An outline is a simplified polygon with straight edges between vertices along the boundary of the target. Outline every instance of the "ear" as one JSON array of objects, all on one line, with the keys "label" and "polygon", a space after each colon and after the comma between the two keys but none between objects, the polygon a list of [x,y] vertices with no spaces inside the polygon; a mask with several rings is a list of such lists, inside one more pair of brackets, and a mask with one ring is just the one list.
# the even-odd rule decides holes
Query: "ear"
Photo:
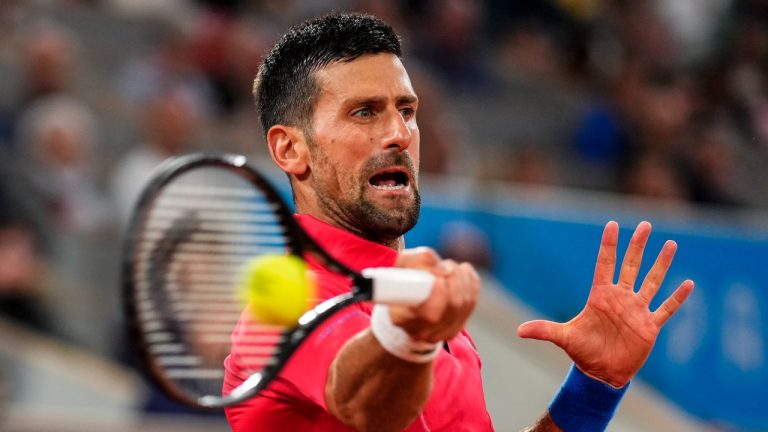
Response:
[{"label": "ear", "polygon": [[289,174],[296,176],[300,176],[306,173],[308,166],[309,153],[307,143],[303,132],[299,128],[282,125],[275,125],[269,129],[267,136],[267,142],[272,159],[282,170]]}]

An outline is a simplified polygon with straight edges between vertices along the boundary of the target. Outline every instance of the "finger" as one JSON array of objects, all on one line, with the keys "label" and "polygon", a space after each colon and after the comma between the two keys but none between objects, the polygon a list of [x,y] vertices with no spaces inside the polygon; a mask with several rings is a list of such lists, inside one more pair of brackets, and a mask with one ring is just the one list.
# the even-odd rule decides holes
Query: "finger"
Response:
[{"label": "finger", "polygon": [[643,253],[645,247],[651,230],[651,225],[646,221],[642,221],[637,227],[631,239],[623,260],[619,277],[619,285],[629,289],[633,289],[641,266]]},{"label": "finger", "polygon": [[517,332],[519,337],[524,338],[548,341],[562,347],[565,343],[562,330],[562,324],[544,320],[534,320],[523,323],[518,327]]},{"label": "finger", "polygon": [[479,280],[473,277],[474,270],[471,264],[463,263],[457,265],[454,271],[446,278],[446,291],[447,305],[438,323],[425,329],[421,335],[424,340],[446,340],[455,336],[466,324],[474,309],[479,288]]},{"label": "finger", "polygon": [[473,301],[473,305],[476,304],[482,284],[481,278],[475,268],[470,264],[467,263],[471,289],[468,290],[468,294]]},{"label": "finger", "polygon": [[480,284],[480,280],[479,276],[471,264],[466,262],[458,265],[456,272],[456,278],[454,286],[457,302],[463,305],[469,303],[474,304],[479,292]]},{"label": "finger", "polygon": [[692,292],[695,284],[690,280],[686,280],[680,285],[670,297],[665,300],[662,304],[653,314],[654,322],[661,328],[667,321],[679,308]]},{"label": "finger", "polygon": [[436,279],[429,297],[419,305],[411,307],[418,318],[429,324],[433,325],[439,323],[442,319],[446,308],[451,300],[451,287],[450,280],[458,265],[452,260],[444,260],[438,265],[444,269],[446,276],[438,276]]},{"label": "finger", "polygon": [[[392,321],[397,325],[403,327],[410,333],[413,331],[414,326],[420,326],[438,320],[438,316],[442,314],[446,304],[446,281],[444,276],[437,276],[434,281],[428,297],[421,304],[410,306],[390,304],[390,313]],[[445,264],[441,263],[440,265],[450,266],[451,263]],[[411,264],[406,261],[406,265]]]},{"label": "finger", "polygon": [[677,247],[675,242],[670,240],[665,243],[654,264],[646,276],[638,293],[641,300],[648,304],[651,302],[657,293],[662,283],[673,260]]},{"label": "finger", "polygon": [[467,263],[463,263],[457,265],[451,274],[445,278],[447,304],[442,321],[451,324],[445,327],[463,326],[463,322],[468,318],[474,308],[475,301],[478,289],[477,285],[472,277],[473,267]]},{"label": "finger", "polygon": [[416,340],[425,340],[430,333],[432,328],[438,325],[446,307],[445,286],[445,281],[440,278],[435,283],[429,298],[423,303],[418,306],[413,306],[389,305],[391,321],[396,325],[402,328]]},{"label": "finger", "polygon": [[437,269],[438,273],[441,270],[440,265],[441,261],[440,257],[432,248],[426,247],[417,247],[419,248],[407,249],[399,253],[396,259],[395,264],[396,267],[413,268],[433,271]]},{"label": "finger", "polygon": [[618,225],[615,221],[611,221],[606,224],[604,229],[598,254],[593,281],[593,285],[609,285],[613,283],[616,261],[616,248],[618,240]]}]

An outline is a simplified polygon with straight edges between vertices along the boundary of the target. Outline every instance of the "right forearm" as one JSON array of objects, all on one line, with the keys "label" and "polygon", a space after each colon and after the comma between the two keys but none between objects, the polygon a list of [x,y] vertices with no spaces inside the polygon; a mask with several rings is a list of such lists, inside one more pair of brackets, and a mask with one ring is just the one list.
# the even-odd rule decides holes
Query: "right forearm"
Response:
[{"label": "right forearm", "polygon": [[326,401],[329,411],[344,423],[359,430],[372,431],[399,431],[408,426],[420,414],[428,399],[432,388],[433,372],[433,362],[423,363],[411,363],[395,357],[383,349],[370,330],[365,330],[347,342],[339,352],[330,369],[326,389]]}]

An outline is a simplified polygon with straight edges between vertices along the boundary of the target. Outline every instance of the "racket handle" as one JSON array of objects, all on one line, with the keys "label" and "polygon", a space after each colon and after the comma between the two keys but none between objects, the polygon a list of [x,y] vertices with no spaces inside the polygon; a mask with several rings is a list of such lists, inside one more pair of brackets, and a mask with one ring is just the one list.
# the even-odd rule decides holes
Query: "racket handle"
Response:
[{"label": "racket handle", "polygon": [[373,293],[372,300],[376,303],[404,305],[416,305],[424,301],[429,297],[435,278],[434,274],[421,270],[402,268],[367,268],[362,271],[363,276],[372,280]]}]

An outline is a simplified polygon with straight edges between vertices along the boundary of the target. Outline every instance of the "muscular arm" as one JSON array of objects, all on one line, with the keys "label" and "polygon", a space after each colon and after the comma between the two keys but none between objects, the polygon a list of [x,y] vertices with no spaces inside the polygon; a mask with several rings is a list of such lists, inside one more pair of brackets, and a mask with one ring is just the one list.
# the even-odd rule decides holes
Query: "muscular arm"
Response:
[{"label": "muscular arm", "polygon": [[[362,431],[401,431],[415,420],[426,404],[433,387],[434,361],[426,363],[414,363],[403,360],[385,351],[370,329],[366,329],[355,336],[342,346],[331,365],[325,389],[325,400],[329,411],[343,423]],[[451,339],[464,327],[475,306],[480,282],[478,275],[470,265],[456,263],[449,260],[441,261],[434,251],[427,249],[417,249],[399,254],[396,265],[402,267],[419,268],[433,271],[437,277],[429,298],[417,307],[389,307],[391,321],[408,333],[414,340],[436,343]]]},{"label": "muscular arm", "polygon": [[326,387],[326,401],[329,411],[346,424],[359,430],[370,431],[400,431],[407,427],[421,412],[429,397],[432,387],[434,362],[419,364],[404,361],[386,352],[377,341],[369,329],[361,332],[344,345],[331,366]]},{"label": "muscular arm", "polygon": [[[335,360],[331,368],[326,389],[326,402],[331,413],[348,425],[360,430],[371,431],[400,431],[407,427],[420,413],[427,401],[432,388],[433,362],[422,364],[410,363],[399,359],[385,352],[368,329],[360,333],[346,344]],[[521,432],[562,432],[546,412],[535,424]]]}]

